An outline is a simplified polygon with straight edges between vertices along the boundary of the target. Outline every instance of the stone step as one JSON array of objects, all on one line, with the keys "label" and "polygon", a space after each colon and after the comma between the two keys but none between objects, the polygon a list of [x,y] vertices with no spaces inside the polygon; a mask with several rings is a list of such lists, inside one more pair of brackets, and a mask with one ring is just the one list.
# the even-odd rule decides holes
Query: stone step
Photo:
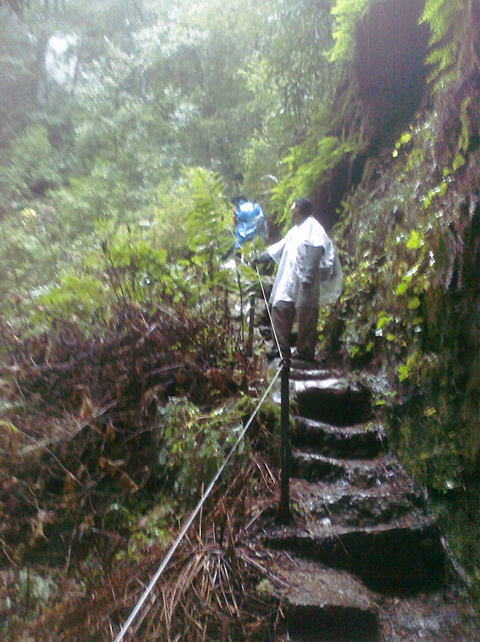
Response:
[{"label": "stone step", "polygon": [[308,452],[293,447],[291,452],[290,465],[290,477],[304,479],[311,482],[329,481],[334,482],[342,481],[346,484],[350,484],[360,489],[369,489],[387,483],[397,477],[405,477],[405,472],[396,458],[389,454],[375,458],[367,459],[341,459],[326,456],[320,453]]},{"label": "stone step", "polygon": [[[307,378],[302,380],[290,379],[290,396],[291,404],[295,409],[296,414],[306,418],[315,419],[336,426],[347,426],[368,421],[373,417],[371,392],[362,385],[349,382],[348,379],[328,378],[311,379]],[[278,384],[272,394],[272,399],[276,404],[281,402],[280,386]]]},{"label": "stone step", "polygon": [[[267,512],[257,524],[255,538],[261,548],[276,557],[270,574],[279,576],[281,588],[274,591],[289,626],[276,637],[279,642],[348,641],[438,640],[471,642],[480,638],[480,626],[464,586],[460,585],[437,525],[430,511],[426,492],[418,489],[397,460],[387,452],[387,443],[382,426],[373,423],[372,396],[367,388],[312,366],[292,362],[290,385],[291,412],[297,413],[291,435],[292,442],[290,492],[291,522],[287,526],[279,524],[277,516]],[[281,402],[278,388],[273,395],[274,401]]]},{"label": "stone step", "polygon": [[384,642],[424,640],[428,642],[475,642],[480,639],[480,628],[478,619],[464,586],[453,580],[436,591],[422,591],[398,596],[375,593],[368,589],[365,584],[347,572],[328,568],[312,560],[303,559],[282,551],[262,551],[261,562],[269,575],[258,586],[259,593],[271,595],[281,609],[283,619],[275,634],[276,642]]},{"label": "stone step", "polygon": [[408,516],[417,515],[419,518],[429,512],[426,494],[414,487],[408,479],[402,481],[394,479],[367,490],[362,490],[340,482],[335,484],[327,483],[313,483],[294,478],[290,482],[290,504],[308,524],[314,520],[325,526],[336,525],[352,527],[368,527],[391,524]]},{"label": "stone step", "polygon": [[404,596],[401,600],[393,596],[389,596],[382,600],[382,606],[380,612],[380,633],[379,640],[387,642],[391,642],[399,640],[412,641],[420,640],[427,642],[478,642],[480,638],[480,624],[465,587],[451,584],[441,590],[414,595]]},{"label": "stone step", "polygon": [[379,425],[359,424],[352,426],[339,427],[315,420],[298,416],[294,418],[295,426],[291,433],[291,441],[295,446],[304,448],[310,451],[319,451],[323,454],[330,457],[351,458],[363,459],[376,457],[387,450],[387,439],[383,427]]},{"label": "stone step", "polygon": [[300,361],[293,359],[291,364],[290,373],[290,380],[295,380],[299,381],[304,380],[325,380],[334,378],[334,374],[331,370],[322,369],[321,367],[309,364],[308,362]]},{"label": "stone step", "polygon": [[400,593],[409,590],[417,590],[437,586],[444,581],[446,558],[436,522],[429,515],[421,519],[411,519],[407,517],[398,520],[393,524],[372,527],[350,528],[310,521],[305,524],[297,523],[287,526],[272,525],[263,534],[263,544],[276,550],[290,551],[296,555],[317,561],[330,567],[344,570],[355,574],[372,590]]},{"label": "stone step", "polygon": [[371,592],[357,579],[346,572],[327,568],[313,561],[300,558],[278,551],[270,554],[263,562],[268,568],[270,577],[278,579],[262,589],[267,590],[280,603],[284,618],[284,627],[289,631],[286,640],[332,640],[372,641],[377,639],[379,625],[377,604]]}]

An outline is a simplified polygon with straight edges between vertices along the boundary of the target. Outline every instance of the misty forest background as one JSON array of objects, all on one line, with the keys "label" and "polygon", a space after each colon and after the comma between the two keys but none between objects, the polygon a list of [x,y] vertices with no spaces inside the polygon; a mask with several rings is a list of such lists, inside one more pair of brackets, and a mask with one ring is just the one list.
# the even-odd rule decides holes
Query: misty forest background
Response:
[{"label": "misty forest background", "polygon": [[[3,0],[0,4],[0,430],[3,437],[0,452],[0,631],[13,639],[107,639],[128,614],[140,586],[156,568],[179,525],[211,477],[266,384],[265,362],[259,336],[251,350],[242,310],[259,283],[247,261],[227,270],[221,259],[232,243],[231,198],[241,193],[259,202],[268,218],[272,243],[287,229],[291,200],[308,195],[337,247],[344,270],[344,292],[336,306],[320,315],[320,357],[353,376],[367,372],[376,394],[376,407],[398,456],[417,481],[427,487],[453,551],[467,574],[477,604],[480,596],[479,504],[480,458],[480,306],[480,6],[476,0],[181,0]],[[186,628],[193,604],[203,627],[240,626],[242,639],[263,639],[271,620],[268,604],[247,588],[256,582],[254,565],[244,559],[243,608],[223,560],[205,553],[194,571],[185,549],[205,543],[199,531],[176,557],[163,586],[164,611],[143,622],[143,638]],[[270,435],[276,412],[267,404],[203,517],[229,543],[248,518],[253,501],[268,503],[277,482],[278,454]],[[202,574],[224,573],[224,609],[202,611],[195,583]],[[246,256],[262,248],[259,242],[245,249]]]}]

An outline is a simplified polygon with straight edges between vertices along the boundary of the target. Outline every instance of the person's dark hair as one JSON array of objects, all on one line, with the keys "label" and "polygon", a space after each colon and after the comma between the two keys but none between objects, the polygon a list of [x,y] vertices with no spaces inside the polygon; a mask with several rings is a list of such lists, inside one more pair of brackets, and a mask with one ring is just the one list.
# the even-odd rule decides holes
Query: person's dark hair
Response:
[{"label": "person's dark hair", "polygon": [[313,211],[313,204],[308,199],[304,198],[296,199],[293,204],[296,209],[297,207],[303,217],[307,217],[311,215]]},{"label": "person's dark hair", "polygon": [[241,206],[240,205],[246,202],[247,202],[248,199],[244,196],[243,195],[239,195],[232,198],[232,202],[237,208]]}]

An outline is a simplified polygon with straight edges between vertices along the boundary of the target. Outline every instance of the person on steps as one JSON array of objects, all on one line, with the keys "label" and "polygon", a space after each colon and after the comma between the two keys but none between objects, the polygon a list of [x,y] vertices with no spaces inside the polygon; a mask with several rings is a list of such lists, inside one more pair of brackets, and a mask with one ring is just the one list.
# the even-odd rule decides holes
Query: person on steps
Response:
[{"label": "person on steps", "polygon": [[234,242],[232,247],[222,256],[222,260],[226,259],[234,253],[240,254],[242,248],[247,241],[252,241],[256,236],[264,240],[268,232],[268,226],[266,218],[261,207],[255,200],[251,201],[247,200],[245,196],[239,196],[232,199],[234,207],[233,213],[234,235]]},{"label": "person on steps", "polygon": [[281,352],[281,358],[290,358],[292,329],[296,314],[298,323],[297,356],[304,360],[314,362],[317,337],[317,325],[320,305],[333,304],[340,296],[342,285],[342,271],[338,257],[331,241],[322,226],[313,215],[313,205],[307,198],[295,200],[291,207],[292,227],[282,240],[268,247],[266,251],[255,260],[253,264],[264,263],[274,260],[278,268],[269,302],[271,307],[273,324]]}]

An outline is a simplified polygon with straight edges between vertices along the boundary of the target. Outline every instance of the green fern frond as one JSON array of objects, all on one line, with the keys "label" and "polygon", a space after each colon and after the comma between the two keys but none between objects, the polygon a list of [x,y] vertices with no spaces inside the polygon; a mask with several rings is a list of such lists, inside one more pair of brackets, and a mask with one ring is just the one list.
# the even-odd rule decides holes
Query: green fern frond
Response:
[{"label": "green fern frond", "polygon": [[350,58],[353,50],[353,43],[356,24],[366,12],[369,4],[369,0],[337,0],[336,5],[331,9],[331,14],[334,19],[332,34],[334,43],[332,48],[327,54],[328,60],[332,62]]},{"label": "green fern frond", "polygon": [[279,222],[289,225],[290,219],[288,214],[290,203],[296,198],[307,196],[317,189],[328,176],[328,171],[334,167],[346,156],[355,152],[359,148],[353,140],[344,141],[335,136],[326,136],[317,141],[306,141],[302,145],[291,149],[288,155],[282,160],[288,169],[285,176],[272,190],[271,201],[274,209],[283,213],[279,218]]},{"label": "green fern frond", "polygon": [[472,11],[472,0],[427,0],[420,22],[428,24],[431,32],[430,41],[430,52],[426,61],[432,68],[429,80],[435,92],[448,80],[461,71],[460,67],[461,51],[471,39],[467,33],[469,26],[469,17]]},{"label": "green fern frond", "polygon": [[184,177],[190,188],[192,205],[186,221],[185,227],[187,234],[187,243],[190,250],[196,252],[203,252],[207,254],[218,254],[227,249],[228,244],[232,242],[229,230],[231,223],[224,193],[224,185],[222,179],[216,174],[202,168],[191,168],[185,170]]},{"label": "green fern frond", "polygon": [[450,45],[446,45],[441,48],[436,49],[432,49],[426,58],[425,62],[432,70],[428,77],[428,82],[432,84],[436,87],[436,81],[441,78],[442,82],[445,82],[451,74],[454,74],[457,59],[457,55]]},{"label": "green fern frond", "polygon": [[437,18],[436,17],[440,15],[443,10],[445,10],[445,5],[450,5],[452,4],[451,0],[427,0],[422,17],[421,22],[428,22],[430,23]]}]

